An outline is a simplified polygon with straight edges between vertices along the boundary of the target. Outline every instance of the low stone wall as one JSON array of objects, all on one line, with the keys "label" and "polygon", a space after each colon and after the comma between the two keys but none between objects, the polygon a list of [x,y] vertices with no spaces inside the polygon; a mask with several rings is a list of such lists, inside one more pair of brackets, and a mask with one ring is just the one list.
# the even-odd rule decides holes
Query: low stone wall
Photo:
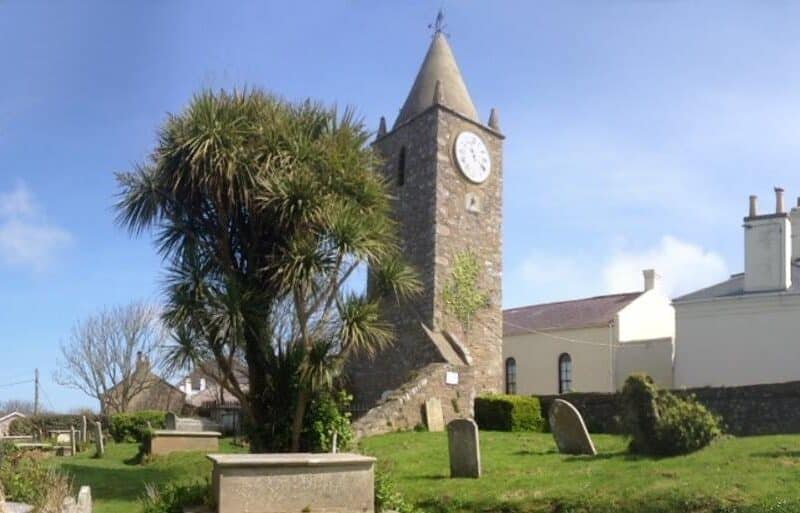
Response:
[{"label": "low stone wall", "polygon": [[[683,396],[694,395],[700,403],[722,418],[727,433],[739,436],[800,433],[800,381],[793,382],[732,387],[708,387],[691,389],[673,390],[676,395]],[[572,393],[559,396],[540,396],[543,412],[547,412],[554,399],[561,398],[571,402],[581,413],[589,431],[597,433],[619,433],[620,394],[590,393]]]},{"label": "low stone wall", "polygon": [[316,513],[374,513],[374,458],[345,453],[333,454],[286,453],[280,454],[216,454],[207,456],[213,462],[212,487],[218,513],[279,513],[308,511]]},{"label": "low stone wall", "polygon": [[[416,377],[405,385],[391,394],[364,415],[353,422],[353,429],[357,437],[371,436],[396,431],[410,430],[419,425],[426,425],[424,406],[427,399],[436,398],[440,400],[445,424],[457,418],[473,418],[475,392],[467,396],[458,391],[468,389],[474,390],[474,379],[472,367],[440,363],[429,365],[420,370]],[[457,374],[460,386],[449,385],[446,380],[448,372]]]},{"label": "low stone wall", "polygon": [[157,430],[152,432],[149,444],[149,454],[158,455],[175,452],[198,451],[205,452],[219,451],[219,439],[221,436],[221,432],[204,431],[206,432],[188,431]]}]

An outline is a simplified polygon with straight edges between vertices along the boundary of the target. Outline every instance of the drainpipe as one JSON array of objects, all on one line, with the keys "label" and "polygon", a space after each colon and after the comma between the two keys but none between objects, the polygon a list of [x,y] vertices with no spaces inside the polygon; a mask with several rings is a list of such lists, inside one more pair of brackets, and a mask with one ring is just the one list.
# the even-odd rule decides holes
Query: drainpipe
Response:
[{"label": "drainpipe", "polygon": [[611,393],[615,393],[614,372],[614,366],[613,343],[613,337],[614,319],[608,323],[608,332],[609,354],[609,365],[610,387],[609,389]]}]

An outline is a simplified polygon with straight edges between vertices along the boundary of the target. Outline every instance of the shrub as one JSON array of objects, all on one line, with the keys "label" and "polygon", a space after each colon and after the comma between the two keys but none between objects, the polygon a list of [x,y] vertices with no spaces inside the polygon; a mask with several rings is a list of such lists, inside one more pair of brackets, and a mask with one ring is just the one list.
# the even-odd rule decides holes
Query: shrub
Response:
[{"label": "shrub", "polygon": [[150,484],[145,485],[145,494],[140,498],[141,513],[182,513],[184,506],[204,505],[214,510],[211,484],[206,480],[205,482],[183,483],[166,483],[158,485]]},{"label": "shrub", "polygon": [[308,449],[313,452],[330,452],[332,448],[333,432],[337,434],[337,450],[346,450],[350,447],[353,437],[350,420],[350,414],[346,410],[352,400],[352,396],[343,391],[338,392],[322,392],[311,403],[305,421],[304,439]]},{"label": "shrub", "polygon": [[121,413],[112,415],[110,419],[109,432],[114,441],[118,443],[125,442],[136,442],[141,443],[148,429],[148,421],[154,429],[163,429],[165,425],[166,412],[160,411],[142,411],[133,413]]},{"label": "shrub", "polygon": [[378,513],[391,510],[400,513],[418,513],[419,511],[415,506],[407,501],[400,492],[397,491],[389,473],[383,470],[377,469],[374,478],[374,501],[375,499],[374,511]]},{"label": "shrub", "polygon": [[631,437],[629,448],[630,452],[660,456],[669,456],[689,453],[703,448],[722,433],[719,419],[710,412],[693,397],[679,398],[668,391],[658,390],[650,377],[643,374],[635,374],[627,379],[622,392],[622,421],[624,433]]},{"label": "shrub", "polygon": [[503,431],[534,431],[541,432],[545,426],[545,422],[541,410],[539,399],[535,397],[512,395],[497,395],[493,394],[475,398],[475,419],[480,429]]},{"label": "shrub", "polygon": [[4,488],[6,499],[33,505],[37,511],[60,511],[56,509],[52,509],[54,505],[60,505],[66,497],[70,494],[71,484],[67,476],[55,470],[44,461],[44,455],[37,451],[29,451],[11,450],[4,446],[2,458],[0,462],[0,481]]}]

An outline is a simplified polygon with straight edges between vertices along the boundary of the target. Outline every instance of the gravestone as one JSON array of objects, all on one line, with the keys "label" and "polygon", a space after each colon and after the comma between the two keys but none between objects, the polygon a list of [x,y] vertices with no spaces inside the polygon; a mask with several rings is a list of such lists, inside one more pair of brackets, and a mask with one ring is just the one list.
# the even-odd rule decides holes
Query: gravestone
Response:
[{"label": "gravestone", "polygon": [[477,424],[471,419],[456,419],[447,424],[449,454],[451,478],[460,477],[479,478],[481,474],[480,452],[478,428]]},{"label": "gravestone", "polygon": [[77,513],[92,513],[92,505],[91,488],[88,486],[82,486],[79,491],[77,498]]},{"label": "gravestone", "polygon": [[584,422],[578,410],[570,403],[561,399],[555,399],[550,409],[548,417],[552,432],[560,453],[579,455],[596,455],[597,453]]},{"label": "gravestone", "polygon": [[103,437],[102,426],[101,422],[97,421],[95,423],[95,435],[96,451],[98,456],[104,456],[104,444]]},{"label": "gravestone", "polygon": [[82,416],[81,436],[81,440],[84,444],[88,441],[87,434],[87,420],[86,415]]},{"label": "gravestone", "polygon": [[177,430],[177,418],[178,418],[176,414],[172,412],[167,412],[165,418],[165,429],[170,430]]},{"label": "gravestone", "polygon": [[172,412],[168,412],[165,417],[165,429],[172,431],[200,432],[207,431],[221,431],[221,425],[205,419],[180,417]]},{"label": "gravestone", "polygon": [[437,398],[431,398],[426,400],[425,405],[425,413],[428,431],[435,432],[440,432],[444,431],[444,419],[440,400]]}]

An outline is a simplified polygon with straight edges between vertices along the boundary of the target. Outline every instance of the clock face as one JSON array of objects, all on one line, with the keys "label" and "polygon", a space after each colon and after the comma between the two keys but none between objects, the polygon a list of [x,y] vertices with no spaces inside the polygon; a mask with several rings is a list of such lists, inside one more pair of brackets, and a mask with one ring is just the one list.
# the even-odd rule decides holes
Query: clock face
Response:
[{"label": "clock face", "polygon": [[464,131],[459,134],[456,139],[454,148],[455,158],[459,168],[466,178],[472,182],[479,184],[485,181],[489,176],[491,172],[491,161],[489,152],[483,140],[475,133],[468,131]]}]

